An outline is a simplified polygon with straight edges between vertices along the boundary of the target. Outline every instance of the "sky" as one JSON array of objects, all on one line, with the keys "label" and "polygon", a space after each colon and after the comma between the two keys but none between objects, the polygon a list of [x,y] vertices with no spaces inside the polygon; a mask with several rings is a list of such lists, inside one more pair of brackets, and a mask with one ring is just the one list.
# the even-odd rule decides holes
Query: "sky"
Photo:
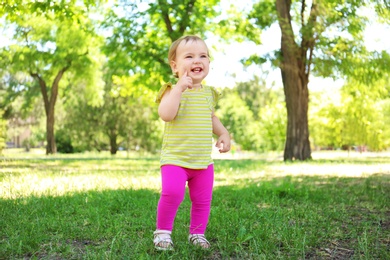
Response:
[{"label": "sky", "polygon": [[[261,36],[262,44],[257,47],[254,43],[248,42],[226,44],[218,43],[216,39],[206,39],[207,44],[211,50],[212,60],[209,74],[205,80],[206,84],[220,88],[228,87],[232,88],[239,82],[247,81],[253,78],[253,75],[261,75],[264,73],[268,73],[266,82],[268,87],[274,85],[278,87],[283,87],[279,69],[273,69],[268,65],[263,70],[258,66],[253,65],[249,68],[245,69],[240,61],[243,57],[248,57],[252,54],[257,54],[261,55],[280,48],[280,29],[277,23],[267,30],[263,32]],[[364,36],[368,50],[373,51],[378,51],[387,50],[390,54],[390,45],[385,35],[390,35],[390,25],[374,23],[367,27]],[[310,77],[309,89],[321,91],[328,88],[340,88],[343,84],[343,80],[334,80],[330,78],[322,78]],[[251,0],[240,0],[240,6],[250,6]],[[227,0],[221,0],[222,4],[227,3]]]}]

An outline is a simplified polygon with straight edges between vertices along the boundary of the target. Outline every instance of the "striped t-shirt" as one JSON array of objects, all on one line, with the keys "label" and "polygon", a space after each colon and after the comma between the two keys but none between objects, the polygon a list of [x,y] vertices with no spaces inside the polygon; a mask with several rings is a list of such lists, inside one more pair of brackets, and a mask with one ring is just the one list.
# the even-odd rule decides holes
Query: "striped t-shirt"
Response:
[{"label": "striped t-shirt", "polygon": [[[165,123],[165,126],[161,154],[160,165],[165,165],[170,164],[192,169],[204,169],[214,162],[211,157],[212,147],[212,120],[211,116],[219,95],[213,87],[203,86],[199,89],[188,89],[182,93],[178,112],[175,118],[171,121]],[[167,83],[160,89],[156,101],[158,104],[167,88],[172,88],[172,83]]]}]

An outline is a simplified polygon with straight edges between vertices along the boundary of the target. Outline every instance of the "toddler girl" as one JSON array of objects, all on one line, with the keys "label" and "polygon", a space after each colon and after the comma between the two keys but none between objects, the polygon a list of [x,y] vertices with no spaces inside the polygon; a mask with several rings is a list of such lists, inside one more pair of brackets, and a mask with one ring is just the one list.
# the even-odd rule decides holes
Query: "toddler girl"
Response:
[{"label": "toddler girl", "polygon": [[173,42],[170,48],[168,57],[171,68],[178,80],[175,85],[169,83],[164,85],[160,90],[156,100],[159,104],[158,112],[161,119],[165,121],[165,126],[161,156],[161,162],[162,190],[157,209],[157,228],[154,234],[154,245],[157,250],[173,250],[173,244],[171,234],[175,217],[178,209],[185,196],[186,183],[188,183],[191,206],[191,212],[189,232],[189,243],[204,248],[209,248],[210,244],[204,235],[209,218],[214,178],[213,161],[211,157],[212,145],[212,133],[216,134],[218,138],[216,145],[221,153],[230,151],[230,136],[226,129],[214,114],[214,110],[218,97],[218,93],[214,88],[205,86],[201,84],[204,78],[208,75],[210,62],[208,49],[204,41],[196,36],[184,36]]}]

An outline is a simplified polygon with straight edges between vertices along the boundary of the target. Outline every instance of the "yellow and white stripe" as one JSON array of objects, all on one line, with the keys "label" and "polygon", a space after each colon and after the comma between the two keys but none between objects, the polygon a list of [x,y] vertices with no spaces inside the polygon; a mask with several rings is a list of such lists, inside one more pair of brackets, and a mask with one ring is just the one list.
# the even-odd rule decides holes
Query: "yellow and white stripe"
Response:
[{"label": "yellow and white stripe", "polygon": [[[165,123],[165,127],[162,147],[160,165],[170,164],[193,169],[206,169],[213,161],[211,157],[212,147],[212,111],[218,98],[218,94],[213,87],[204,86],[200,89],[187,89],[182,95],[178,113],[174,120]],[[157,97],[156,102],[160,102],[165,90],[173,86],[169,83],[161,88]]]}]

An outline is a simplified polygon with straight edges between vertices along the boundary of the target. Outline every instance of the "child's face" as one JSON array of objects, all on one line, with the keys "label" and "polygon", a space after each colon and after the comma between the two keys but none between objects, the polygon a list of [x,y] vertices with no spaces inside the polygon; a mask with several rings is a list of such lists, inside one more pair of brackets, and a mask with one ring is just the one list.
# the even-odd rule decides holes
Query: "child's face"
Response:
[{"label": "child's face", "polygon": [[195,41],[187,41],[189,42],[182,41],[178,46],[176,52],[176,59],[170,63],[173,72],[178,75],[180,79],[184,73],[187,72],[187,76],[191,77],[193,81],[193,84],[200,84],[204,78],[208,75],[210,62],[208,54],[208,50],[206,44],[202,41],[199,40]]}]

